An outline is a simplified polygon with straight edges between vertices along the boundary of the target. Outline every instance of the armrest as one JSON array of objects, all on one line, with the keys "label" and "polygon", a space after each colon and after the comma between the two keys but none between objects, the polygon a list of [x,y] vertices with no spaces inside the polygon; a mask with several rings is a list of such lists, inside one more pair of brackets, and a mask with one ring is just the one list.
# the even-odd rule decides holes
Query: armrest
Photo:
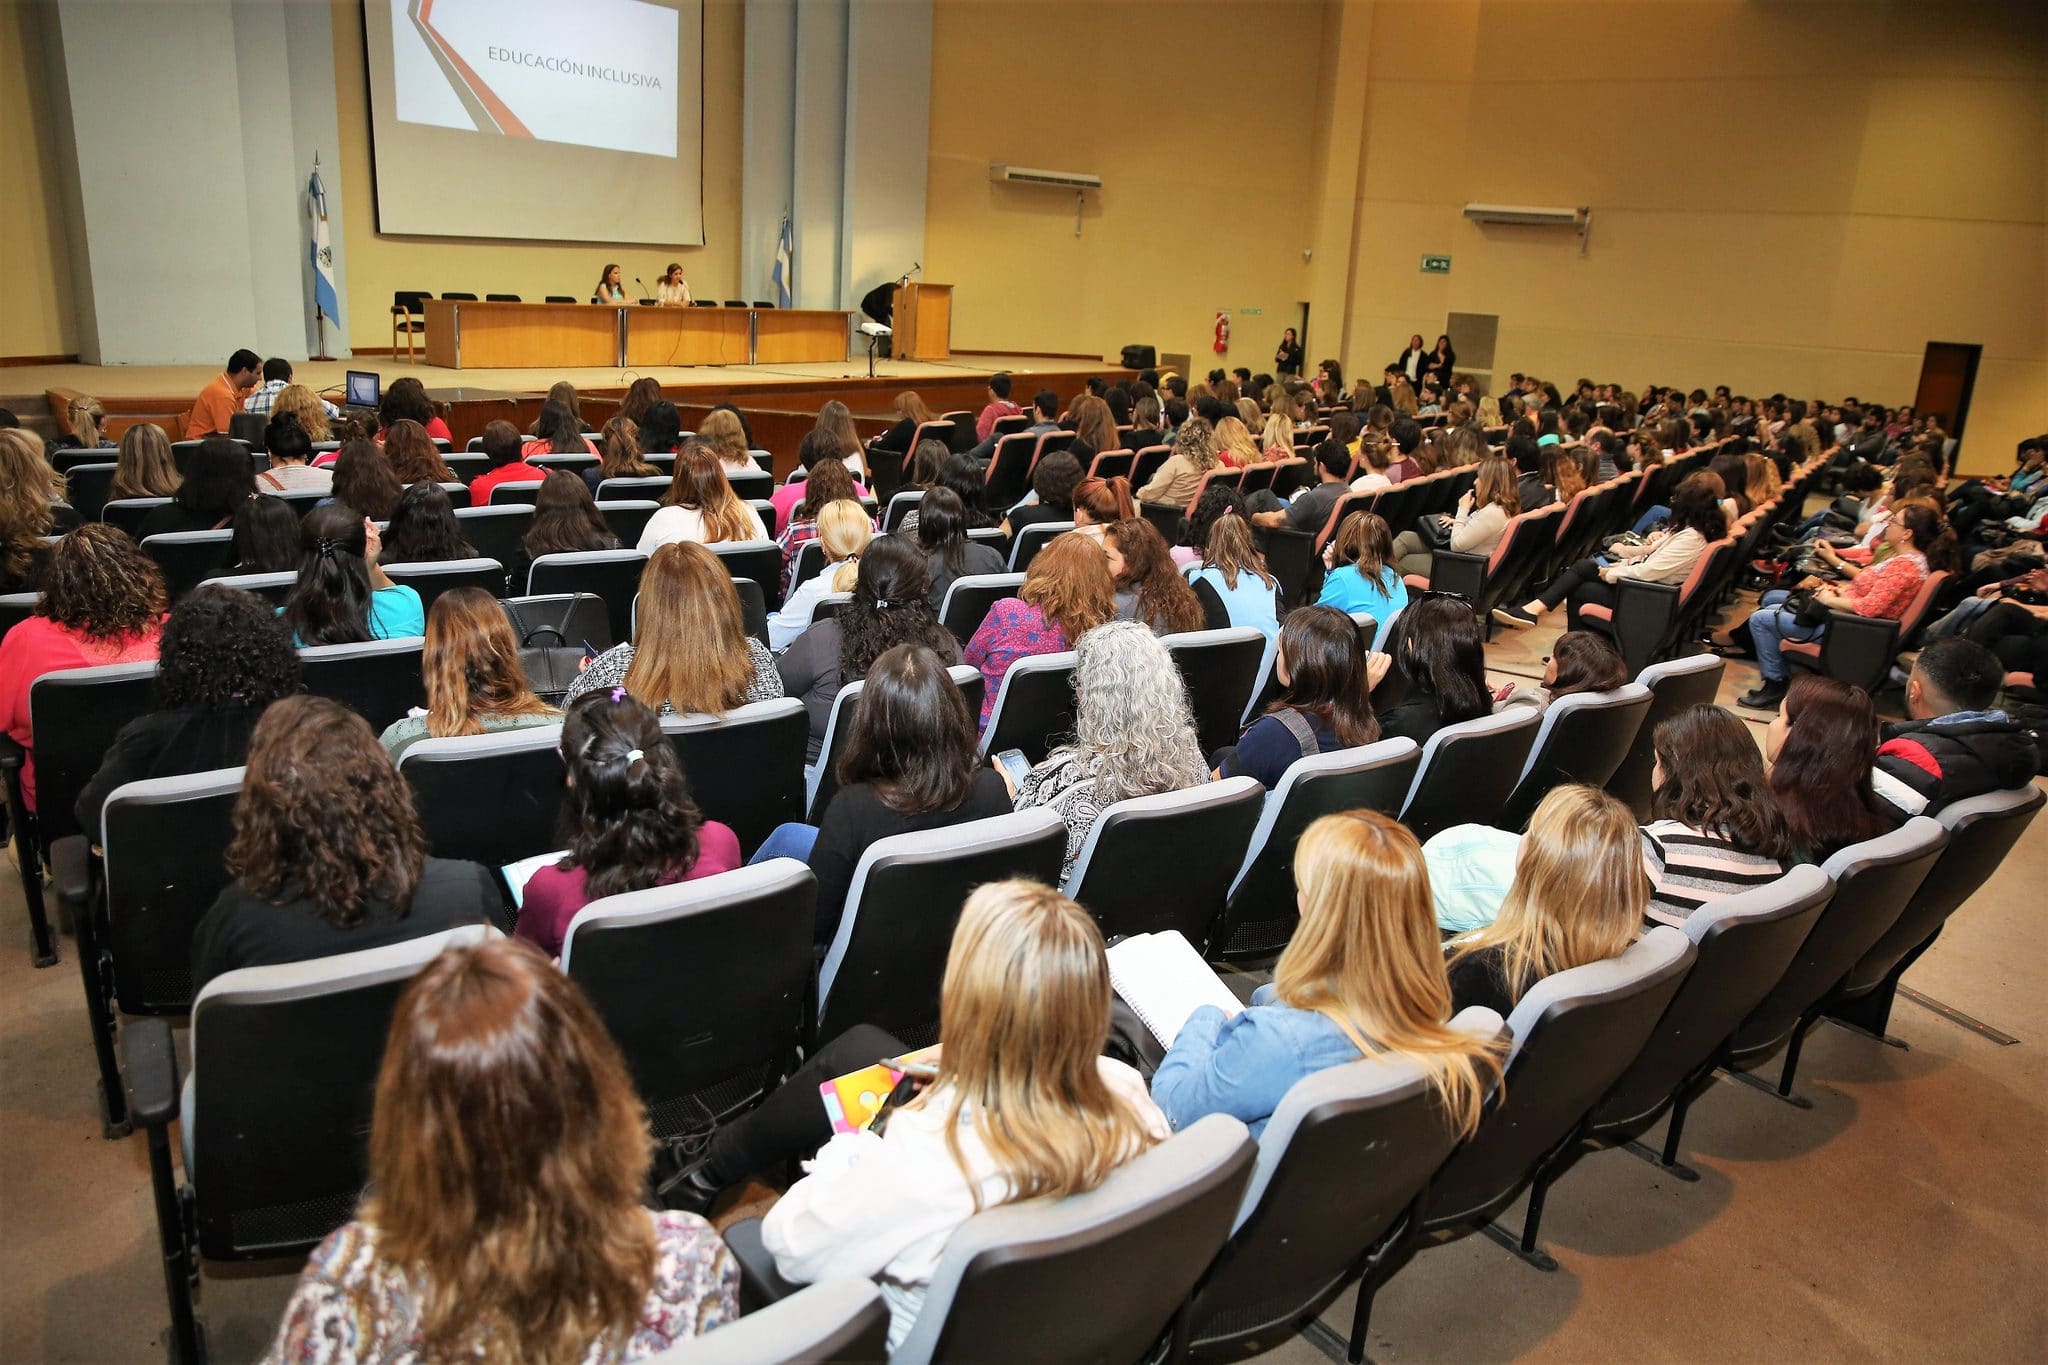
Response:
[{"label": "armrest", "polygon": [[146,1127],[162,1127],[178,1116],[180,1103],[177,1062],[169,1020],[152,1017],[135,1020],[122,1029],[124,1074],[133,1120]]},{"label": "armrest", "polygon": [[773,1257],[765,1248],[761,1234],[762,1222],[759,1218],[740,1221],[726,1228],[722,1236],[740,1266],[742,1274],[741,1292],[743,1313],[791,1296],[803,1287],[783,1278],[778,1272]]},{"label": "armrest", "polygon": [[1431,591],[1444,592],[1475,600],[1479,597],[1485,586],[1487,564],[1492,555],[1439,549],[1432,552],[1430,581]]},{"label": "armrest", "polygon": [[1820,670],[1832,677],[1874,693],[1883,682],[1890,667],[1899,634],[1899,622],[1888,618],[1866,617],[1848,611],[1832,610],[1821,647]]},{"label": "armrest", "polygon": [[4,734],[0,734],[0,771],[17,772],[23,765],[25,758],[25,752],[20,745]]},{"label": "armrest", "polygon": [[72,908],[74,919],[84,913],[92,898],[95,879],[93,863],[89,842],[84,835],[72,835],[56,840],[51,847],[49,863],[51,877],[58,897]]}]

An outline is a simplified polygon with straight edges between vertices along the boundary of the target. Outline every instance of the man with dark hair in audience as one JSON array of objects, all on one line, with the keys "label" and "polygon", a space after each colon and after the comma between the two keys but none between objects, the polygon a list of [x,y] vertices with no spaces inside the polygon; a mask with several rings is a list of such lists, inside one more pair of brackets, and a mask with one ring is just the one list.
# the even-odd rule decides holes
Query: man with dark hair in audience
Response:
[{"label": "man with dark hair in audience", "polygon": [[1214,425],[1227,416],[1236,416],[1235,410],[1213,395],[1205,395],[1195,400],[1193,412]]},{"label": "man with dark hair in audience", "polygon": [[1311,534],[1318,532],[1328,521],[1332,510],[1351,491],[1348,478],[1353,459],[1345,446],[1334,440],[1326,440],[1316,447],[1314,457],[1319,480],[1316,485],[1295,494],[1291,500],[1283,504],[1270,490],[1260,490],[1245,501],[1257,526],[1272,528],[1282,527]]},{"label": "man with dark hair in audience", "polygon": [[1164,423],[1158,444],[1171,444],[1180,427],[1189,420],[1190,412],[1187,402],[1181,397],[1169,397],[1162,406],[1162,416]]},{"label": "man with dark hair in audience", "polygon": [[241,400],[256,383],[263,362],[252,350],[238,349],[231,355],[223,372],[208,383],[198,396],[188,417],[184,433],[185,440],[196,440],[211,435],[228,433],[231,416],[241,410]]},{"label": "man with dark hair in audience", "polygon": [[1245,390],[1253,383],[1253,376],[1249,368],[1240,366],[1232,369],[1231,374],[1239,385],[1241,391]]},{"label": "man with dark hair in audience", "polygon": [[2031,735],[1995,706],[2004,680],[2004,665],[1993,651],[1965,637],[1949,636],[1930,643],[1918,656],[1905,688],[1909,720],[1884,725],[1876,762],[1877,772],[1894,781],[1881,784],[1880,794],[1908,813],[1933,814],[1952,803],[1989,792],[2019,788],[2036,776],[2040,756]]},{"label": "man with dark hair in audience", "polygon": [[1397,484],[1421,475],[1420,465],[1412,458],[1422,443],[1423,433],[1419,423],[1404,415],[1395,418],[1388,430],[1397,450],[1399,458],[1390,464],[1386,474]]},{"label": "man with dark hair in audience", "polygon": [[1183,400],[1187,398],[1189,385],[1185,376],[1173,374],[1164,381],[1167,391],[1175,398]]},{"label": "man with dark hair in audience", "polygon": [[[242,401],[241,412],[269,416],[280,393],[292,383],[294,370],[290,362],[284,358],[273,357],[262,362],[262,384]],[[335,405],[322,399],[322,405],[329,420],[337,420],[343,415]]]},{"label": "man with dark hair in audience", "polygon": [[976,428],[978,441],[987,441],[997,420],[1001,417],[1018,414],[1021,410],[1010,398],[1012,387],[1011,376],[1006,372],[996,372],[990,376],[986,383],[988,401],[977,417]]},{"label": "man with dark hair in audience", "polygon": [[470,482],[471,505],[481,507],[489,505],[492,489],[504,482],[544,482],[548,470],[525,462],[523,455],[525,439],[510,422],[499,420],[488,423],[481,435],[482,450],[489,462],[489,469]]},{"label": "man with dark hair in audience", "polygon": [[1051,389],[1041,389],[1034,395],[1031,414],[1034,421],[1024,430],[1033,435],[1059,430],[1058,416],[1060,408],[1059,396]]},{"label": "man with dark hair in audience", "polygon": [[1160,382],[1160,371],[1155,368],[1147,368],[1140,371],[1139,376],[1139,382],[1151,388],[1156,391]]},{"label": "man with dark hair in audience", "polygon": [[263,494],[297,491],[331,492],[333,477],[331,469],[313,469],[310,463],[313,453],[311,440],[297,416],[287,413],[272,416],[266,426],[265,445],[269,460],[269,468],[256,475],[256,489]]}]

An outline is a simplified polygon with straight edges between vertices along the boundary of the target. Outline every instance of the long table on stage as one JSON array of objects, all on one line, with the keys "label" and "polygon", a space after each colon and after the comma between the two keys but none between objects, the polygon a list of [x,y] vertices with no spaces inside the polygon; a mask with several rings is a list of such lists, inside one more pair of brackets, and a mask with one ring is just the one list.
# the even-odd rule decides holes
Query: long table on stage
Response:
[{"label": "long table on stage", "polygon": [[450,368],[593,368],[837,362],[847,358],[848,314],[840,311],[576,304],[545,304],[429,299],[424,302],[426,321],[425,348],[429,364]]}]

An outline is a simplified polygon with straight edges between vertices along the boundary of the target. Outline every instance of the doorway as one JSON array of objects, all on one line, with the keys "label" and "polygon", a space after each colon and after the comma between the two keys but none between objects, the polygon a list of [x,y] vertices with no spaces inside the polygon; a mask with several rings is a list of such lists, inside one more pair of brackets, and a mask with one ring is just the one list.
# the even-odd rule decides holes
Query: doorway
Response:
[{"label": "doorway", "polygon": [[1961,438],[1983,347],[1974,344],[1930,342],[1926,347],[1914,403],[1916,413],[1923,416],[1931,414],[1937,417],[1943,430],[1951,437]]}]

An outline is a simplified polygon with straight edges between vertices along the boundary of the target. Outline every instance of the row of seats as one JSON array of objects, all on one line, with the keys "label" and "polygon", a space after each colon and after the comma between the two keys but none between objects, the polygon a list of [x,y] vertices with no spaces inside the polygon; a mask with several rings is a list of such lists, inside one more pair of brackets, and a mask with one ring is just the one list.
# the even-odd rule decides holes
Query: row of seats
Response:
[{"label": "row of seats", "polygon": [[[913,1335],[893,1360],[955,1357],[971,1343],[1027,1339],[1051,1358],[1138,1359],[1163,1340],[1167,1359],[1234,1359],[1272,1348],[1359,1281],[1350,1355],[1361,1358],[1375,1293],[1420,1250],[1479,1229],[1549,1271],[1537,1237],[1550,1184],[1586,1153],[1632,1141],[1669,1113],[1663,1169],[1687,1177],[1677,1158],[1686,1113],[1722,1067],[1742,1076],[1783,1053],[1778,1095],[1790,1099],[1802,1039],[1826,1016],[1881,1030],[1898,977],[2005,856],[2043,804],[2032,787],[1973,799],[1713,905],[1678,929],[1655,928],[1617,958],[1559,973],[1534,985],[1505,1022],[1484,1008],[1465,1011],[1453,1025],[1506,1043],[1504,1076],[1477,1131],[1461,1142],[1448,1132],[1419,1067],[1377,1057],[1320,1072],[1294,1085],[1256,1144],[1236,1120],[1213,1115],[1123,1167],[1095,1191],[1064,1201],[1002,1207],[974,1217],[950,1239]],[[447,943],[488,933],[478,929],[311,963],[236,971],[211,982],[193,1006],[193,1069],[181,1103],[168,1026],[156,1019],[128,1031],[127,1066],[137,1120],[147,1128],[175,1332],[197,1336],[190,1293],[200,1265],[301,1251],[349,1214],[364,1176],[359,1142],[391,1002],[407,977]],[[659,1133],[744,1110],[780,1076],[804,1041],[863,1021],[901,1030],[903,979],[878,994],[843,930],[825,969],[816,1025],[807,1020],[813,878],[799,862],[778,860],[711,878],[592,902],[570,925],[562,960],[618,1041]],[[1058,818],[1036,809],[960,828],[882,839],[863,856],[849,905],[851,925],[897,906],[888,951],[936,952],[927,1027],[909,1029],[909,1042],[935,1034],[937,982],[953,917],[929,913],[992,877],[1056,874],[1064,835]],[[787,1293],[750,1222],[727,1229],[753,1303]],[[188,1155],[181,1189],[170,1157],[167,1124],[182,1113]],[[1531,1199],[1519,1239],[1491,1221],[1526,1189]]]}]

